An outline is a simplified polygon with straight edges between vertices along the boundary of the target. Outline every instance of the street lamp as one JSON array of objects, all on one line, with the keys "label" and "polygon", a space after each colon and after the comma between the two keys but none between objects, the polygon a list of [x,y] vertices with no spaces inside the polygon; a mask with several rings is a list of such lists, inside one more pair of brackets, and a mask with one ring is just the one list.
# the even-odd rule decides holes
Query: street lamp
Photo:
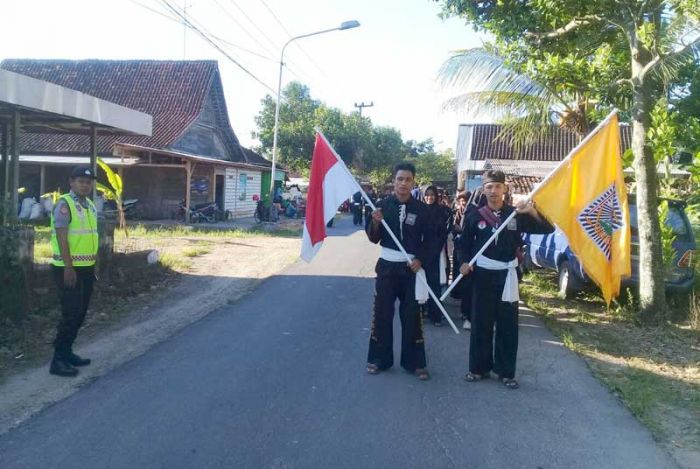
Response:
[{"label": "street lamp", "polygon": [[357,20],[344,21],[339,27],[319,31],[293,37],[286,42],[283,47],[281,52],[277,96],[273,139],[272,162],[271,173],[270,198],[271,205],[270,210],[271,220],[277,220],[277,213],[274,209],[273,199],[274,201],[275,179],[277,149],[278,137],[279,119],[281,96],[282,73],[284,64],[283,60],[285,51],[288,45],[295,40],[339,30],[345,30],[355,28],[361,26]]}]

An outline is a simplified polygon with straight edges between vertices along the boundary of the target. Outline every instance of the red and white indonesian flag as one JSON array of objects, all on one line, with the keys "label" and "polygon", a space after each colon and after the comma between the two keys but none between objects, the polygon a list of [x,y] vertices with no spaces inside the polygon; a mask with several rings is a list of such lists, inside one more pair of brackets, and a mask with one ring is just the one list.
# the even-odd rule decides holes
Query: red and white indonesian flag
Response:
[{"label": "red and white indonesian flag", "polygon": [[326,225],[335,215],[339,206],[360,189],[359,185],[341,161],[336,157],[334,152],[322,134],[317,133],[312,160],[309,185],[307,194],[306,217],[304,227],[301,252],[301,258],[307,262],[311,261],[320,248],[326,236]]}]

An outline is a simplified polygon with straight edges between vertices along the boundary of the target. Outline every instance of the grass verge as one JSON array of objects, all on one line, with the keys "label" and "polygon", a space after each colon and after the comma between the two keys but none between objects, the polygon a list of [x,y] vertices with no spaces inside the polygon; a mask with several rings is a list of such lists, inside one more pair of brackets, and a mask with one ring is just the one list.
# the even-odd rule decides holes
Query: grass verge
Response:
[{"label": "grass verge", "polygon": [[678,448],[700,454],[700,331],[689,326],[687,322],[681,323],[667,322],[659,327],[641,327],[631,320],[627,304],[608,311],[602,300],[590,293],[584,293],[572,300],[561,300],[556,295],[556,275],[550,272],[538,271],[526,276],[522,286],[524,300],[566,347],[576,352],[586,360],[594,374],[616,394],[635,416],[651,430],[656,439],[672,449]]}]

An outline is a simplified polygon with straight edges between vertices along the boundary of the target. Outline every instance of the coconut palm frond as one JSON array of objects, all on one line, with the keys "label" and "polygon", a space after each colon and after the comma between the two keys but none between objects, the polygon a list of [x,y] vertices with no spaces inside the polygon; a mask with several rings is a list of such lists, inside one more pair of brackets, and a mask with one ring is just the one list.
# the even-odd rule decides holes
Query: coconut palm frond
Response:
[{"label": "coconut palm frond", "polygon": [[488,52],[482,48],[458,50],[444,63],[438,74],[439,82],[446,88],[452,87],[467,91],[487,91],[510,92],[533,95],[537,96],[550,93],[544,87],[525,76],[517,73],[507,67],[503,58]]},{"label": "coconut palm frond", "polygon": [[478,91],[465,93],[446,100],[443,104],[443,109],[462,113],[471,118],[486,114],[494,118],[501,119],[513,116],[513,117],[520,116],[528,112],[534,107],[541,105],[548,105],[552,102],[550,100],[522,93],[489,91]]}]

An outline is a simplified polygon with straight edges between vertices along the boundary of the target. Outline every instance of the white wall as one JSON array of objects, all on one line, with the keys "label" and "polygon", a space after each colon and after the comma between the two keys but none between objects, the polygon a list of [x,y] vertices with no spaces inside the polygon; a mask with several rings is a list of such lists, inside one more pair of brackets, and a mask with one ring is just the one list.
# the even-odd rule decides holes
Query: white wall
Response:
[{"label": "white wall", "polygon": [[[253,195],[260,197],[261,185],[261,171],[236,168],[227,168],[225,176],[225,192],[224,196],[225,204],[225,210],[230,210],[233,214],[234,218],[248,217],[252,217],[256,208],[256,203],[253,199]],[[245,183],[242,183],[241,177],[245,177]]]}]

